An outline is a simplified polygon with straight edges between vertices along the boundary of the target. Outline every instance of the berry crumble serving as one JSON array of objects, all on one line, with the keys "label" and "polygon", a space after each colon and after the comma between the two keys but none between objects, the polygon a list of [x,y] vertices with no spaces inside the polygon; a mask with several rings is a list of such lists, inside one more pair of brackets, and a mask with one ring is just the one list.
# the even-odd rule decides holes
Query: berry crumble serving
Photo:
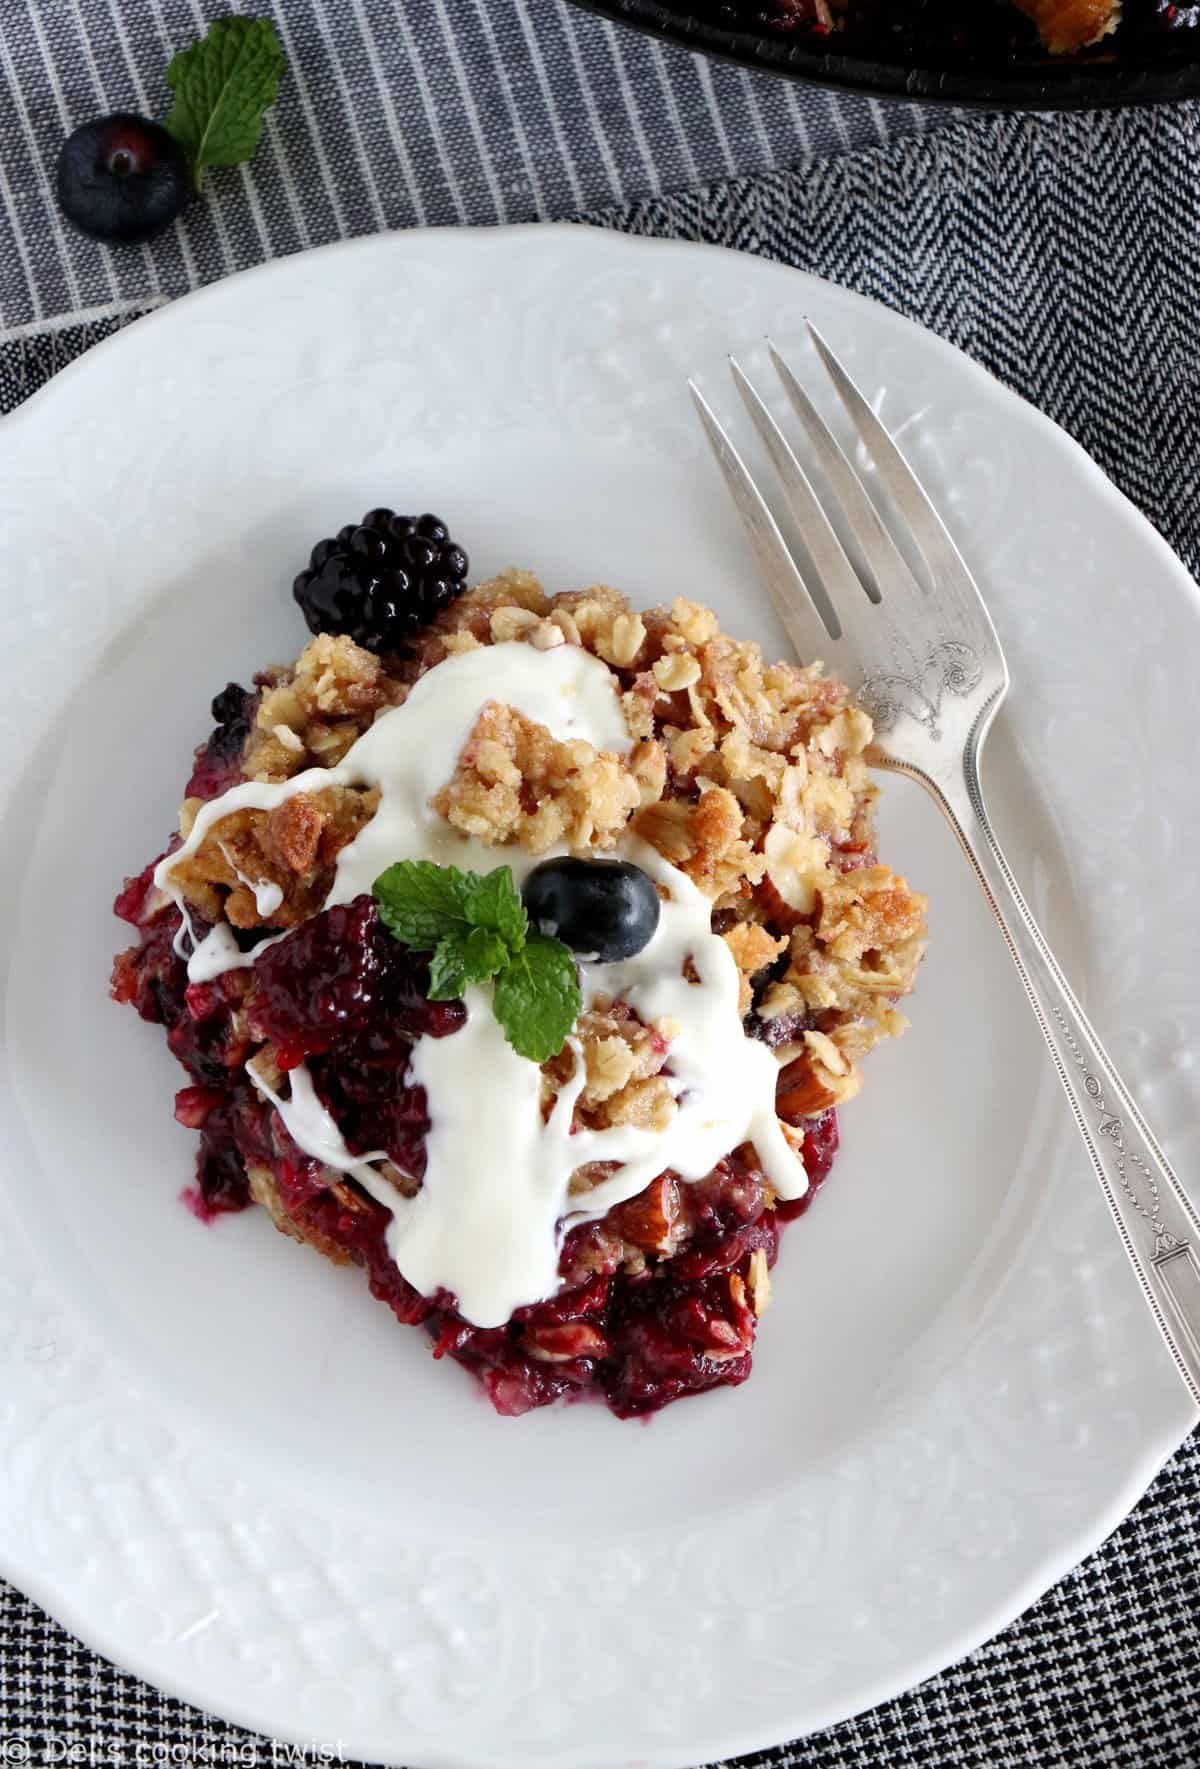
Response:
[{"label": "berry crumble serving", "polygon": [[890,60],[901,55],[940,60],[1007,55],[1022,61],[1043,52],[1062,57],[1132,53],[1157,48],[1159,53],[1173,45],[1184,54],[1192,32],[1200,26],[1200,0],[696,0],[699,14],[736,27],[757,26],[810,39],[823,47]]},{"label": "berry crumble serving", "polygon": [[204,1216],[261,1204],[280,1230],[338,1262],[362,1266],[373,1294],[479,1378],[497,1412],[512,1414],[594,1390],[622,1417],[748,1376],[782,1225],[807,1209],[828,1173],[838,1144],[836,1109],[857,1094],[864,1053],[905,1025],[896,1003],[911,989],[924,946],[925,901],[877,858],[866,759],[871,720],[817,664],[766,664],[757,645],[726,636],[709,610],[684,598],[642,614],[606,586],[550,596],[529,572],[513,570],[467,591],[467,559],[440,521],[377,510],[316,547],[294,590],[313,636],[296,661],[217,695],[212,736],[196,751],[176,838],[117,898],[116,912],[139,936],[114,962],[112,994],[158,1025],[188,1075],[174,1111],[200,1137],[193,1207]]}]

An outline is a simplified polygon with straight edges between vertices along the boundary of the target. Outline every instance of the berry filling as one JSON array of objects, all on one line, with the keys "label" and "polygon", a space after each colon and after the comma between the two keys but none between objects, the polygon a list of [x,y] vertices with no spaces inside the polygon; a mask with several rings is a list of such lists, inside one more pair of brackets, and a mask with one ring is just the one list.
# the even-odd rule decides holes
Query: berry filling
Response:
[{"label": "berry filling", "polygon": [[415,1036],[443,1037],[459,1028],[465,1017],[461,1003],[428,1001],[428,968],[391,938],[382,925],[372,898],[363,895],[352,903],[320,912],[262,955],[256,964],[254,995],[249,1007],[249,1025],[260,1040],[274,1042],[281,1067],[288,1069],[310,1055],[324,1052],[349,1037],[359,1060],[374,1069],[403,1061]]},{"label": "berry filling", "polygon": [[518,1310],[503,1327],[482,1329],[461,1318],[450,1295],[421,1296],[401,1274],[386,1245],[391,1212],[359,1187],[304,1155],[246,1077],[245,1061],[269,1039],[282,1066],[307,1058],[316,1089],[354,1154],[384,1151],[415,1187],[423,1175],[428,1121],[424,1094],[407,1075],[413,1039],[450,1036],[464,1020],[462,1003],[427,1001],[427,967],[388,936],[369,897],[319,913],[263,953],[253,971],[233,971],[207,984],[189,986],[185,963],[173,951],[181,915],[153,888],[151,865],[120,892],[116,912],[139,930],[140,941],[114,963],[112,994],[167,1030],[168,1044],[190,1077],[175,1099],[176,1118],[200,1133],[193,1209],[207,1219],[263,1200],[320,1250],[364,1267],[371,1292],[405,1324],[426,1326],[436,1357],[451,1357],[477,1376],[497,1412],[513,1416],[570,1396],[598,1393],[621,1418],[649,1414],[686,1395],[743,1382],[750,1372],[756,1330],[755,1289],[775,1261],[781,1224],[806,1210],[828,1173],[838,1143],[835,1112],[804,1120],[803,1158],[811,1190],[794,1204],[777,1203],[746,1149],[730,1155],[703,1181],[687,1186],[666,1173],[600,1221],[574,1226],[564,1238],[559,1265],[561,1288],[550,1300]]}]

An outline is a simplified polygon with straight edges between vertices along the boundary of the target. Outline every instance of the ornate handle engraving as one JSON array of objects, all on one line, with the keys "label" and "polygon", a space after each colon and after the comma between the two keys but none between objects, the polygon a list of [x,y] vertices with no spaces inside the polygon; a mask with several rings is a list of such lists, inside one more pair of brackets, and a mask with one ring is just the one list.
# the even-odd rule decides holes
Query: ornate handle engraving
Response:
[{"label": "ornate handle engraving", "polygon": [[[1116,1168],[1121,1186],[1132,1205],[1149,1224],[1155,1235],[1155,1250],[1171,1251],[1180,1245],[1163,1224],[1158,1183],[1149,1165],[1140,1155],[1126,1147],[1125,1132],[1122,1118],[1108,1109],[1101,1081],[1090,1069],[1067,1020],[1058,1005],[1052,1005],[1052,1012],[1073,1059],[1081,1072],[1085,1094],[1095,1103],[1099,1117],[1098,1134],[1109,1139],[1114,1146]],[[1143,1202],[1130,1181],[1128,1170],[1130,1164],[1138,1171],[1148,1193],[1149,1205]]]},{"label": "ornate handle engraving", "polygon": [[907,769],[930,790],[954,829],[999,924],[1072,1107],[1076,1123],[1146,1301],[1180,1375],[1198,1407],[1200,1395],[1200,1218],[1165,1158],[1138,1107],[1097,1037],[1023,896],[989,822],[973,755],[967,752],[963,785],[967,789],[938,787],[923,771]]},{"label": "ornate handle engraving", "polygon": [[[1148,1224],[1154,1237],[1151,1263],[1168,1298],[1176,1323],[1200,1356],[1200,1262],[1194,1242],[1175,1233],[1163,1221],[1160,1185],[1151,1165],[1136,1150],[1128,1147],[1123,1119],[1107,1107],[1102,1080],[1091,1070],[1062,1010],[1056,1004],[1052,1010],[1068,1049],[1082,1075],[1084,1090],[1099,1114],[1098,1133],[1112,1144],[1120,1187],[1132,1206]],[[1131,1181],[1130,1168],[1137,1174],[1138,1186]]]},{"label": "ornate handle engraving", "polygon": [[864,677],[857,694],[858,702],[872,717],[877,733],[889,731],[902,714],[907,714],[924,727],[935,741],[941,740],[942,731],[938,721],[944,695],[963,697],[976,688],[981,680],[982,670],[977,654],[969,644],[955,640],[941,640],[930,647],[923,661],[915,662],[910,673],[873,671]]}]

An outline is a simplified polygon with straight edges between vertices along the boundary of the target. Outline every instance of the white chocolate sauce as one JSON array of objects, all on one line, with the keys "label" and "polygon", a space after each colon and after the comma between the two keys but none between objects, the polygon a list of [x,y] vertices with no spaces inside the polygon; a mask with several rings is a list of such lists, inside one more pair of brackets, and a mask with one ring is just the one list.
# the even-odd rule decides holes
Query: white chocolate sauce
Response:
[{"label": "white chocolate sauce", "polygon": [[[801,1197],[809,1184],[802,1163],[785,1139],[774,1109],[777,1062],[766,1046],[745,1036],[738,1008],[738,971],[726,942],[711,931],[711,905],[690,879],[642,841],[629,835],[615,851],[643,868],[667,893],[654,937],[634,958],[613,964],[579,963],[585,1006],[600,995],[623,999],[647,1022],[669,1020],[680,1026],[667,1056],[676,1109],[662,1132],[626,1126],[571,1131],[572,1109],[585,1080],[577,1045],[575,1072],[542,1122],[540,1069],[509,1046],[491,1010],[490,986],[467,988],[465,1026],[448,1037],[415,1042],[410,1079],[425,1090],[430,1121],[423,1186],[413,1199],[403,1198],[372,1164],[384,1157],[352,1155],[303,1066],[291,1072],[291,1097],[283,1099],[250,1074],[305,1152],[358,1181],[394,1213],[387,1232],[389,1251],[406,1279],[426,1296],[441,1288],[454,1293],[463,1316],[479,1327],[500,1326],[516,1308],[554,1294],[562,1235],[575,1222],[600,1217],[669,1168],[686,1181],[698,1181],[739,1144],[751,1141],[770,1184],[784,1200]],[[327,906],[351,901],[396,860],[422,858],[483,872],[508,863],[519,883],[541,856],[467,839],[430,809],[430,799],[450,776],[479,713],[489,700],[510,705],[563,740],[583,737],[598,750],[628,751],[630,741],[613,677],[601,660],[571,644],[543,652],[517,641],[452,656],[418,679],[404,704],[385,713],[334,769],[310,769],[281,784],[243,782],[202,808],[183,846],[158,864],[154,881],[183,907],[169,876],[219,819],[240,808],[270,809],[293,794],[340,784],[379,788],[377,813],[341,854]],[[191,953],[188,976],[195,982],[253,962],[268,942],[243,955],[225,925],[217,925]],[[570,1197],[570,1175],[589,1162],[615,1163],[614,1171],[590,1192]]]},{"label": "white chocolate sauce", "polygon": [[265,920],[279,908],[283,901],[283,890],[277,883],[269,880],[252,880],[237,867],[228,851],[223,843],[218,843],[222,854],[241,884],[250,890],[254,898],[258,915]]}]

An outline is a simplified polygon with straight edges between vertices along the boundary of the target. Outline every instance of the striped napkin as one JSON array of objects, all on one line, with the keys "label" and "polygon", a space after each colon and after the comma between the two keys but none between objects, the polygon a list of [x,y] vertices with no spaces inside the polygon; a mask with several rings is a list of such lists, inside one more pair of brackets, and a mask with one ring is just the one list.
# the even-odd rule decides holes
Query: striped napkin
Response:
[{"label": "striped napkin", "polygon": [[575,216],[588,209],[808,160],[813,156],[927,129],[931,112],[838,96],[708,61],[591,17],[559,0],[260,0],[246,9],[276,18],[289,69],[253,164],[210,177],[207,198],[149,246],[109,251],[64,229],[53,196],[55,153],[66,134],[81,121],[121,108],[158,116],[166,109],[165,67],[172,54],[198,36],[206,19],[232,10],[220,0],[0,0],[0,331],[129,313],[261,260],[346,236],[417,225],[502,223]]}]

